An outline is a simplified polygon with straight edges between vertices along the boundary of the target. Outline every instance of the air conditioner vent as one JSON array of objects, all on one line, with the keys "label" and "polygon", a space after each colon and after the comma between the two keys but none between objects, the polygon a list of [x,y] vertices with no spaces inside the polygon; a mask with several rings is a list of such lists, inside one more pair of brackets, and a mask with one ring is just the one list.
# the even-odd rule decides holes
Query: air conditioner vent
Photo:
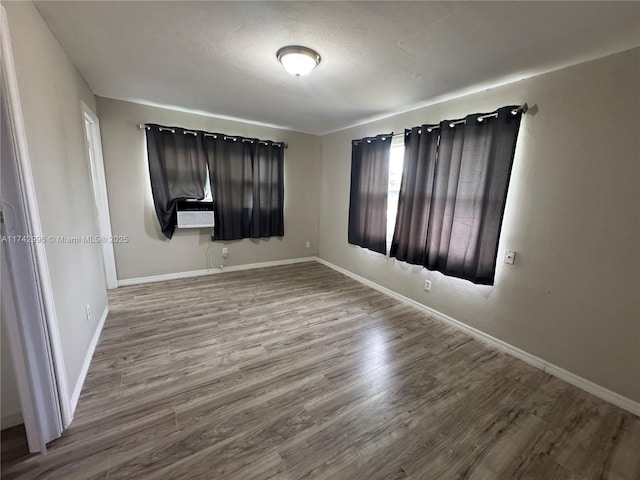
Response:
[{"label": "air conditioner vent", "polygon": [[190,201],[178,202],[177,209],[177,228],[213,228],[215,225],[215,220],[212,202]]}]

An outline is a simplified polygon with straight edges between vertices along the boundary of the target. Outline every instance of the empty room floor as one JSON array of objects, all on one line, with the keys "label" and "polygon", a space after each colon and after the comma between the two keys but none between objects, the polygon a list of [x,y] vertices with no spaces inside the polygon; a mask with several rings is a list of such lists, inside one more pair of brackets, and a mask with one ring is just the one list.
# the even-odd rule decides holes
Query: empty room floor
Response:
[{"label": "empty room floor", "polygon": [[110,293],[110,311],[71,426],[58,441],[51,442],[47,456],[25,456],[3,465],[2,478],[119,479],[501,479],[640,479],[640,419],[633,415],[492,348],[454,328],[315,262],[120,288]]}]

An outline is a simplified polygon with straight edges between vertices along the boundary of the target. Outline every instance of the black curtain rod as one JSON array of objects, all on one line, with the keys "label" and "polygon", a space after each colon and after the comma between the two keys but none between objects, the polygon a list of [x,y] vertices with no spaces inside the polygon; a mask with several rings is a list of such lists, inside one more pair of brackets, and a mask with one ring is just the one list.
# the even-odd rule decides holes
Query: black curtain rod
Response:
[{"label": "black curtain rod", "polygon": [[394,138],[392,137],[398,136],[393,134],[393,132],[386,134],[380,134],[374,137],[365,137],[361,139],[353,140],[352,139],[352,143],[357,145],[358,144],[364,142],[371,143],[375,141],[379,138],[384,141],[385,139],[389,137]]},{"label": "black curtain rod", "polygon": [[[496,118],[499,112],[495,111],[486,114],[482,114],[477,117],[478,121],[481,122],[486,118]],[[526,102],[523,105],[513,109],[511,112],[512,115],[515,115],[521,111],[524,115],[528,110],[528,106]],[[449,122],[449,126],[452,127],[456,125],[466,123],[466,119],[457,119]],[[427,131],[430,132],[433,130],[440,128],[439,124],[436,124],[427,126]],[[393,136],[395,137],[404,136],[406,133],[400,133]],[[420,134],[423,132],[419,129],[418,132]]]},{"label": "black curtain rod", "polygon": [[[392,134],[382,134],[375,137],[366,137],[362,139],[355,140],[351,141],[355,144],[359,144],[363,141],[367,141],[370,143],[378,137],[383,137],[383,139],[390,135],[394,138],[397,137],[404,137],[406,133],[402,133]],[[526,113],[528,109],[527,103],[523,103],[525,104],[515,108],[511,112],[514,116],[519,112]],[[498,114],[497,109],[496,111],[484,114],[477,117],[480,122],[487,118],[495,118]],[[466,121],[466,119],[459,119],[455,120],[451,120],[449,123],[451,127],[460,124],[464,124]],[[428,125],[427,131],[430,132],[435,129],[439,129],[439,124]],[[420,129],[417,133],[423,133]]]},{"label": "black curtain rod", "polygon": [[[277,146],[282,145],[286,149],[288,149],[288,144],[284,142],[277,142],[261,140],[253,138],[248,138],[246,137],[229,135],[217,133],[212,133],[201,131],[183,129],[183,134],[190,134],[196,136],[200,133],[205,137],[209,136],[215,138],[222,135],[223,139],[231,139],[235,141],[240,140],[243,142],[250,142],[252,143],[257,140],[260,143],[267,145],[270,143]],[[152,125],[157,125],[160,131],[169,131],[174,134],[176,129],[181,127],[172,127],[162,126],[154,124],[141,123],[137,125],[139,129],[150,129]]]}]

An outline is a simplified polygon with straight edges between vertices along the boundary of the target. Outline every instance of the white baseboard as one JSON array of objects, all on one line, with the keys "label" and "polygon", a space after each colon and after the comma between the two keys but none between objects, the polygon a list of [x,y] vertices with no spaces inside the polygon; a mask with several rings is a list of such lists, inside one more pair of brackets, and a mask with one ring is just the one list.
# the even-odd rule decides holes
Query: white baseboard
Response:
[{"label": "white baseboard", "polygon": [[0,419],[0,429],[4,430],[5,429],[13,427],[24,423],[21,411],[15,411],[17,412],[3,413]]},{"label": "white baseboard", "polygon": [[400,294],[325,260],[315,256],[316,261],[357,281],[413,307],[430,314],[443,321],[456,327],[494,347],[579,388],[640,417],[640,403],[634,401],[542,359],[466,324],[449,316]]},{"label": "white baseboard", "polygon": [[226,266],[222,268],[218,268],[206,269],[173,273],[142,277],[118,280],[118,287],[165,281],[170,280],[210,275],[247,270],[309,262],[315,261],[317,257],[303,257],[292,259],[280,260],[249,264],[230,266]]},{"label": "white baseboard", "polygon": [[104,325],[109,312],[108,304],[105,308],[99,321],[93,337],[89,346],[87,352],[83,366],[69,402],[70,406],[71,418],[73,417],[86,377],[89,368]]}]

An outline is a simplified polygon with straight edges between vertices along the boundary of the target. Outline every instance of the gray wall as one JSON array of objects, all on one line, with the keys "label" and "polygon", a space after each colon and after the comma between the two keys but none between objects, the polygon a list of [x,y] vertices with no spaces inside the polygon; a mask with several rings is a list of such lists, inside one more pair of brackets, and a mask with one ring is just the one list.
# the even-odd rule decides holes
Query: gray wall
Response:
[{"label": "gray wall", "polygon": [[[42,227],[45,235],[81,236],[98,234],[88,159],[85,144],[80,102],[84,101],[90,108],[95,108],[93,95],[31,2],[3,2],[8,18],[28,145]],[[107,304],[104,270],[99,244],[59,244],[48,242],[46,248],[70,394],[75,387],[99,320]],[[92,321],[86,321],[85,304],[91,305]]]},{"label": "gray wall", "polygon": [[[230,250],[225,265],[230,266],[310,256],[316,252],[320,165],[319,161],[320,137],[256,125],[97,97],[112,228],[113,235],[128,235],[129,243],[114,244],[118,280],[219,267],[223,262],[221,251],[223,246]],[[155,123],[287,142],[289,147],[285,152],[285,236],[256,240],[245,239],[231,242],[210,242],[211,229],[176,230],[172,240],[167,240],[161,233],[153,205],[148,170],[145,135],[137,126],[141,122]],[[311,242],[311,248],[306,247],[306,241]]]},{"label": "gray wall", "polygon": [[[623,53],[327,135],[322,138],[322,162],[319,249],[322,258],[435,309],[631,399],[640,402],[640,170],[640,95],[640,48]],[[391,260],[347,243],[350,160],[350,140],[447,119],[526,101],[540,110],[523,117],[503,226],[495,287],[480,286]],[[518,251],[515,266],[501,263],[505,248]],[[424,278],[432,279],[432,292],[423,291]]]}]

